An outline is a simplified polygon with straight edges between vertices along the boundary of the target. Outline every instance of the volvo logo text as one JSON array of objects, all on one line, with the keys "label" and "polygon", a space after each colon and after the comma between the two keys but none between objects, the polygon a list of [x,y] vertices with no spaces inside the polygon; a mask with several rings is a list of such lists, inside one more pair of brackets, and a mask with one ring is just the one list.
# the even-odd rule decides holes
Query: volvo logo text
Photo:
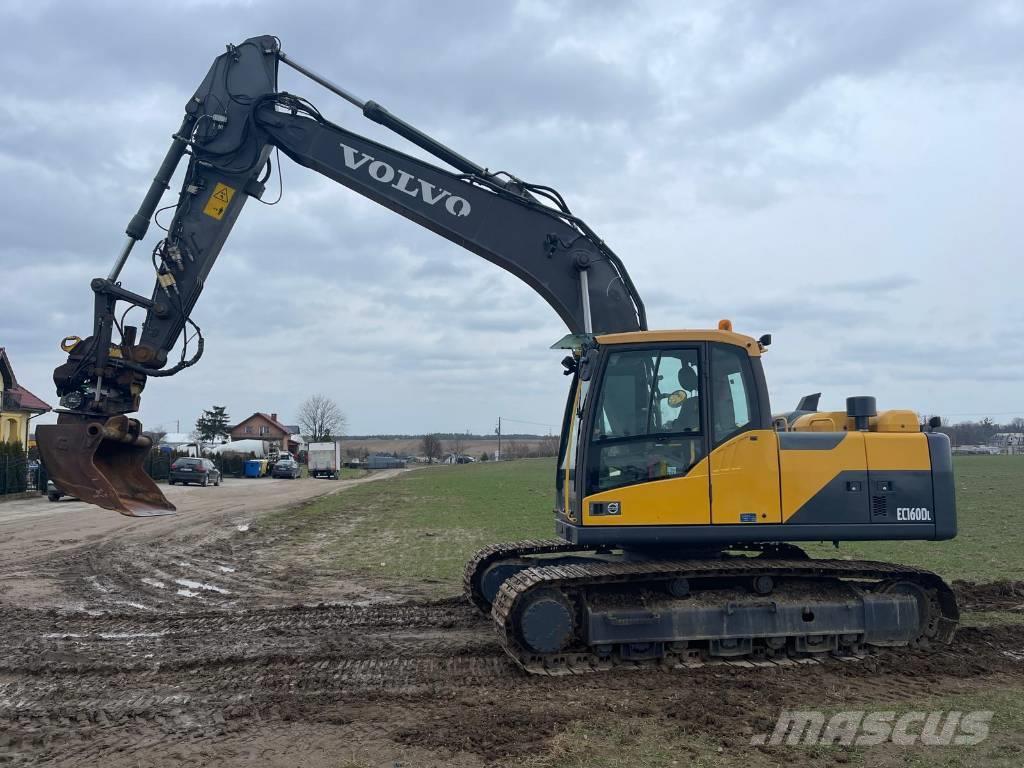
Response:
[{"label": "volvo logo text", "polygon": [[371,179],[415,198],[419,197],[428,204],[433,206],[443,202],[443,206],[449,214],[459,217],[470,216],[471,206],[469,201],[400,169],[396,169],[387,163],[340,143],[343,152],[345,165],[352,170],[364,168]]}]

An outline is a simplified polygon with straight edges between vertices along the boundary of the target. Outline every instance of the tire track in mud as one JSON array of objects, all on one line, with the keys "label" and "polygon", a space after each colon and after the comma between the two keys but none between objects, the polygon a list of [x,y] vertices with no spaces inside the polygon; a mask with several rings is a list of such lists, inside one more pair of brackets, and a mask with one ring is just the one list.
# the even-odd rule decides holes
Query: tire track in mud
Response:
[{"label": "tire track in mud", "polygon": [[281,660],[328,661],[334,659],[453,657],[478,653],[502,655],[487,619],[458,601],[412,605],[322,606],[240,612],[209,612],[191,615],[80,616],[40,616],[25,611],[0,613],[0,621],[13,630],[0,636],[0,673],[36,675],[166,671],[244,663],[268,663]]},{"label": "tire track in mud", "polygon": [[925,696],[989,680],[1024,679],[1024,625],[962,630],[953,646],[933,651],[880,652],[858,662],[765,669],[712,666],[694,670],[638,669],[554,679],[525,676],[501,650],[490,621],[457,600],[428,603],[302,607],[229,613],[104,615],[95,617],[27,611],[0,611],[5,632],[0,637],[0,745],[24,764],[98,763],[135,754],[147,765],[154,749],[215,743],[237,733],[259,733],[267,723],[301,722],[376,728],[384,738],[419,749],[464,750],[487,759],[526,748],[575,718],[600,710],[624,716],[691,717],[711,732],[736,726],[736,718],[818,695],[830,687],[861,696]]},{"label": "tire track in mud", "polygon": [[[248,691],[249,702],[291,693],[306,695],[324,691],[402,690],[423,686],[457,687],[480,684],[518,686],[538,679],[525,676],[501,650],[490,622],[464,606],[450,602],[401,606],[321,607],[234,614],[211,613],[189,617],[116,617],[45,619],[25,623],[4,615],[13,631],[0,639],[0,718],[57,704],[66,707],[77,701],[86,709],[97,708],[97,701],[107,701],[114,710],[127,706],[126,701],[162,707],[168,704],[157,692],[167,685],[213,700],[230,700]],[[962,630],[954,645],[929,651],[883,651],[856,662],[829,661],[827,667],[873,670],[889,667],[900,673],[953,674],[970,668],[980,675],[1008,668],[1018,672],[1024,668],[1024,625],[991,628]],[[587,685],[602,687],[615,672],[581,676]],[[113,680],[122,699],[110,694]],[[651,667],[638,667],[638,674],[651,674]],[[126,700],[124,690],[136,690]]]}]

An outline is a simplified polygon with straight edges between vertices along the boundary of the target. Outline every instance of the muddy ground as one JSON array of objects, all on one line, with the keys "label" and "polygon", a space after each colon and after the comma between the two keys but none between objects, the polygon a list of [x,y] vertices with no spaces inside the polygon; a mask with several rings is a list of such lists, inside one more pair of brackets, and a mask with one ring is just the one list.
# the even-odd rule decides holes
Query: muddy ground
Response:
[{"label": "muddy ground", "polygon": [[[0,764],[138,766],[421,766],[538,763],[555,736],[574,723],[644,718],[671,724],[719,744],[722,751],[747,750],[751,733],[770,731],[783,707],[843,708],[860,701],[913,702],[938,695],[984,692],[988,687],[1024,686],[1024,625],[962,629],[954,645],[935,653],[878,653],[860,661],[756,668],[728,665],[672,670],[629,670],[564,678],[527,677],[504,656],[489,620],[476,614],[460,598],[432,601],[364,580],[326,579],[312,563],[293,556],[283,563],[251,519],[283,500],[243,503],[224,494],[202,498],[218,509],[183,514],[172,528],[112,528],[55,525],[41,505],[34,523],[0,545]],[[1022,592],[1016,585],[960,586],[964,601],[974,610],[1019,609]],[[9,534],[17,528],[0,504],[0,519]]]}]

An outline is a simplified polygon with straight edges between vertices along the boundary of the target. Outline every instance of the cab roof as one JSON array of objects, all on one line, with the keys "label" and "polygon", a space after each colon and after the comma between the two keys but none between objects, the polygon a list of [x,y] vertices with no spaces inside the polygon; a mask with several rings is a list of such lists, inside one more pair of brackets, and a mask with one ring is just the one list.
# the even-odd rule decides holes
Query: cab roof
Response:
[{"label": "cab roof", "polygon": [[595,337],[598,345],[617,345],[646,343],[687,342],[702,341],[723,343],[744,348],[750,356],[760,357],[762,351],[759,342],[751,337],[731,331],[716,329],[639,331],[599,335]]}]

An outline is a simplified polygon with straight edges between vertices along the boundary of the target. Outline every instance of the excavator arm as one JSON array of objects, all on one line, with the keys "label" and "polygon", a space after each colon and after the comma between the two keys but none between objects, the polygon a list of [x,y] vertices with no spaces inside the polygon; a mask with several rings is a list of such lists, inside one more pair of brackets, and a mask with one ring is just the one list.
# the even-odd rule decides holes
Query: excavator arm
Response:
[{"label": "excavator arm", "polygon": [[[89,338],[67,337],[61,345],[69,357],[53,374],[62,408],[56,425],[39,426],[36,439],[50,475],[62,490],[103,507],[132,516],[166,514],[174,509],[141,467],[151,446],[138,421],[126,415],[137,410],[147,378],[173,375],[196,363],[204,351],[201,331],[189,317],[210,272],[248,197],[263,200],[275,150],[510,271],[538,292],[576,335],[646,329],[645,308],[619,258],[583,221],[572,214],[557,191],[484,169],[368,100],[364,102],[283,54],[277,37],[250,38],[219,56],[186,108],[184,119],[139,209],[125,230],[128,238],[107,278],[93,279],[94,327]],[[279,65],[283,62],[358,107],[366,117],[397,133],[456,170],[447,170],[332,124],[306,99],[276,90]],[[150,298],[124,289],[117,279],[135,244],[144,238],[175,171],[187,156],[184,180],[166,232],[150,253],[157,278]],[[146,311],[142,329],[126,324],[126,314],[135,307]],[[179,360],[169,358],[184,333]]]}]

